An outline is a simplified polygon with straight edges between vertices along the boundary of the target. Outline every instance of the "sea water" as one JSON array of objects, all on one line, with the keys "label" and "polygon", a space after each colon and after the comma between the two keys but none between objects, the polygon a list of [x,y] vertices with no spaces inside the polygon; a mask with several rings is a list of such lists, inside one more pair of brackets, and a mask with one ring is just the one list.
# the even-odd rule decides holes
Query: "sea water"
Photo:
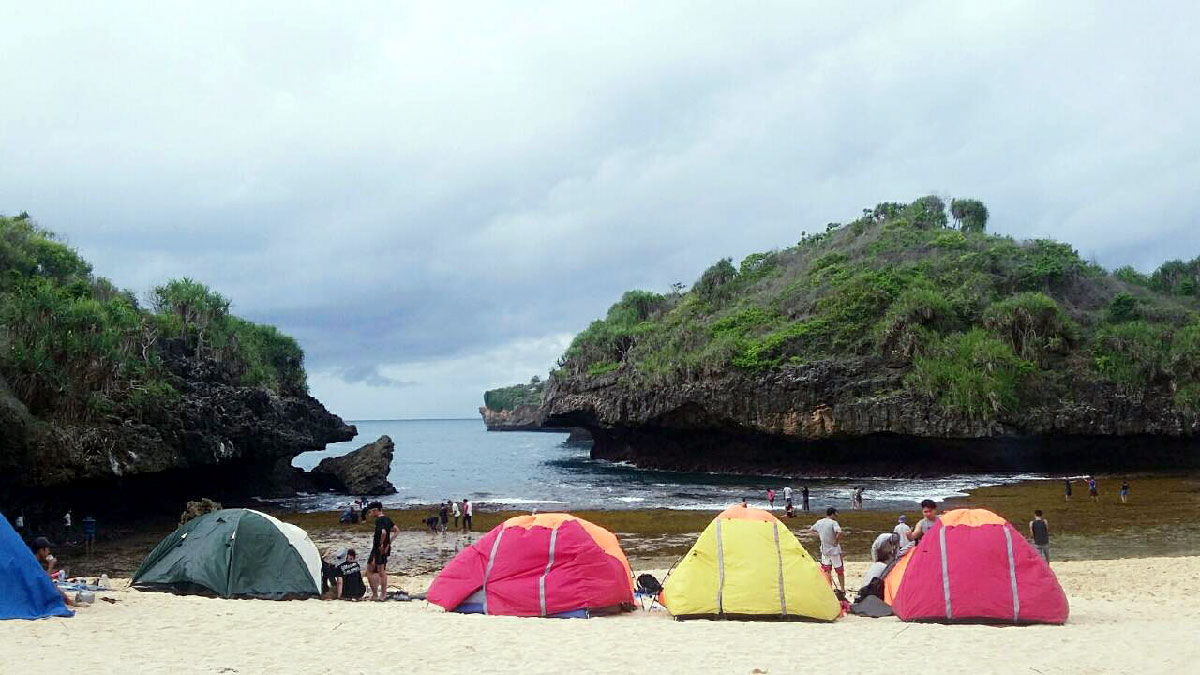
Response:
[{"label": "sea water", "polygon": [[[455,420],[354,420],[360,433],[354,441],[329,445],[324,451],[301,454],[293,465],[310,470],[323,458],[343,455],[386,434],[396,443],[389,479],[399,492],[381,499],[385,505],[402,508],[468,498],[484,508],[559,510],[658,508],[710,510],[721,509],[746,498],[751,505],[765,507],[767,489],[776,488],[775,508],[783,508],[783,486],[793,487],[795,505],[800,508],[800,487],[809,486],[811,509],[823,511],[827,505],[849,510],[852,490],[864,487],[864,508],[914,510],[920,499],[962,496],[972,488],[1038,478],[1032,475],[962,474],[917,479],[825,477],[821,478],[657,471],[590,458],[590,444],[566,443],[566,433],[542,432],[487,432],[480,418]],[[307,495],[284,501],[284,505],[303,510],[333,509],[346,502],[346,498],[332,495]]]}]

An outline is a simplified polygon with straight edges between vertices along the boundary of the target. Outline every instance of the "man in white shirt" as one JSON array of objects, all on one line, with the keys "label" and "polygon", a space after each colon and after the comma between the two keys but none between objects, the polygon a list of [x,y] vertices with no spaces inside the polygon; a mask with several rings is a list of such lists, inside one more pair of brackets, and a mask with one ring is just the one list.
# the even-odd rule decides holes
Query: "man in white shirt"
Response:
[{"label": "man in white shirt", "polygon": [[844,566],[840,541],[842,530],[836,518],[837,510],[830,506],[827,510],[827,516],[819,520],[811,526],[810,530],[817,532],[820,540],[820,562],[823,574],[830,585],[835,588],[832,580],[831,571],[836,571],[841,590],[845,591]]},{"label": "man in white shirt", "polygon": [[785,503],[792,501],[792,488],[789,486],[785,486],[783,490],[784,494],[784,499]]},{"label": "man in white shirt", "polygon": [[912,530],[907,524],[905,515],[901,514],[898,519],[898,523],[892,531],[900,536],[900,546],[898,551],[898,555],[902,555],[913,543],[909,536]]}]

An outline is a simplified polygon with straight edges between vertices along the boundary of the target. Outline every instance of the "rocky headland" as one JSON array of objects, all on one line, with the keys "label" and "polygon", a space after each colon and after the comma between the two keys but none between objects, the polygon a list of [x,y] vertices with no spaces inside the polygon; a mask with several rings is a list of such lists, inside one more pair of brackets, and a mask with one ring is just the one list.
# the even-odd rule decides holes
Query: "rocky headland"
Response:
[{"label": "rocky headland", "polygon": [[664,294],[633,290],[576,338],[546,385],[540,410],[546,425],[585,427],[594,439],[593,456],[659,469],[837,475],[940,474],[957,471],[1119,471],[1200,465],[1200,260],[1167,263],[1150,276],[1126,267],[1111,273],[1081,259],[1070,246],[1046,240],[1019,242],[985,233],[986,209],[972,200],[954,200],[951,223],[941,200],[931,196],[909,204],[884,203],[845,225],[835,223],[791,248],[750,255],[738,267],[724,259],[708,269],[689,291]]},{"label": "rocky headland", "polygon": [[291,462],[298,454],[355,438],[356,430],[308,394],[303,353],[296,341],[270,326],[241,319],[230,312],[231,300],[191,279],[169,280],[142,300],[92,273],[91,265],[23,214],[15,218],[0,217],[0,510],[60,513],[71,507],[97,513],[175,511],[188,499],[210,497],[236,503],[251,496],[292,494],[296,485]]}]

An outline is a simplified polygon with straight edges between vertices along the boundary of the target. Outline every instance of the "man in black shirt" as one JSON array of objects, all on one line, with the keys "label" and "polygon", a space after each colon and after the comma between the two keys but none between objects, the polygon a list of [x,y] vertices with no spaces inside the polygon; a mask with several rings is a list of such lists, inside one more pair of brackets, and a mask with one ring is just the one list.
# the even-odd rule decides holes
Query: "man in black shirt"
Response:
[{"label": "man in black shirt", "polygon": [[372,600],[386,600],[387,592],[387,562],[391,552],[392,541],[399,531],[393,521],[385,515],[381,501],[370,502],[369,511],[375,518],[373,542],[371,552],[368,559],[368,579],[371,586]]},{"label": "man in black shirt", "polygon": [[1043,512],[1040,510],[1035,510],[1035,519],[1030,522],[1029,526],[1035,547],[1048,564],[1050,562],[1048,522],[1043,517]]},{"label": "man in black shirt", "polygon": [[346,559],[337,566],[340,576],[338,580],[339,592],[338,597],[341,599],[359,601],[365,594],[365,588],[362,577],[361,567],[357,560],[355,549],[349,549]]},{"label": "man in black shirt", "polygon": [[803,486],[801,490],[802,502],[802,510],[806,512],[810,511],[809,490],[808,486]]}]

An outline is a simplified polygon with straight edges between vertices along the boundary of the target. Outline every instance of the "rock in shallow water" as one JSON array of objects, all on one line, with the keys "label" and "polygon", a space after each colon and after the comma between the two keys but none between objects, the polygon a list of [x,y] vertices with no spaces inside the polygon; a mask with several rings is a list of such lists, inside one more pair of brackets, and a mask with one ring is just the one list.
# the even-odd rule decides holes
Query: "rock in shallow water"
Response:
[{"label": "rock in shallow water", "polygon": [[396,488],[387,480],[394,454],[394,443],[389,436],[383,435],[377,440],[343,456],[323,459],[310,473],[311,478],[315,480],[321,487],[353,495],[383,495],[396,493]]}]

